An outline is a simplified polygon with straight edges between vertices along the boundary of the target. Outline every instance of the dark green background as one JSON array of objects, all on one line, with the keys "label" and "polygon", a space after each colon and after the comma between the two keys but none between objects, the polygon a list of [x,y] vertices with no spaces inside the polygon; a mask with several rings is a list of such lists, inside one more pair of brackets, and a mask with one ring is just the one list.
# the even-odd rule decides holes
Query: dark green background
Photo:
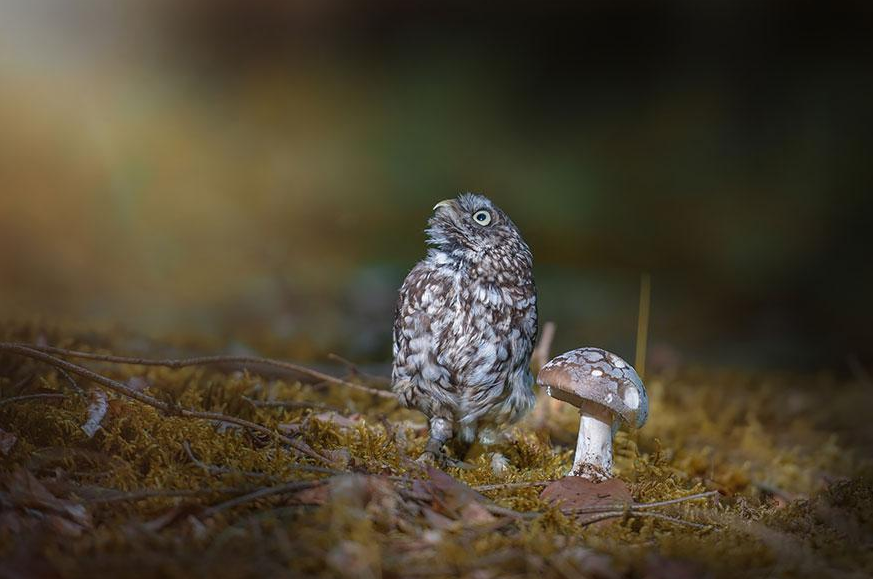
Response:
[{"label": "dark green background", "polygon": [[573,4],[514,3],[472,7],[458,3],[372,2],[353,8],[338,2],[157,2],[110,8],[94,1],[37,12],[22,1],[3,7],[4,57],[0,62],[0,172],[0,293],[3,316],[119,324],[155,335],[207,334],[228,347],[248,347],[299,358],[318,358],[332,350],[362,360],[387,361],[394,292],[408,269],[424,253],[423,229],[433,202],[464,190],[482,191],[510,213],[533,248],[542,319],[558,322],[557,349],[599,344],[632,359],[640,272],[653,274],[651,365],[662,368],[680,362],[846,370],[846,356],[873,357],[870,249],[873,100],[873,8],[866,2],[612,2]]}]

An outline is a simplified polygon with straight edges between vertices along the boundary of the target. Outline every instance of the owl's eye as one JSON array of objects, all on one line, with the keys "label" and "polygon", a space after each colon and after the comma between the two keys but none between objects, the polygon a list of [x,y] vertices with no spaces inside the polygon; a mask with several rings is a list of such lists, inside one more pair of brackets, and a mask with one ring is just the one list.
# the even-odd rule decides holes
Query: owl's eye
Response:
[{"label": "owl's eye", "polygon": [[473,219],[479,224],[485,226],[490,224],[492,218],[489,212],[485,210],[479,210],[473,214]]}]

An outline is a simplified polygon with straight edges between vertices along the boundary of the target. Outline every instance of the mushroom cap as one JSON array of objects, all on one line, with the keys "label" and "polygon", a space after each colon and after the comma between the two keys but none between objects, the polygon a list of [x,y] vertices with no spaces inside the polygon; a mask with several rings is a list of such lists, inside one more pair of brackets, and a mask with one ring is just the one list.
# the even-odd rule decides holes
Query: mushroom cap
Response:
[{"label": "mushroom cap", "polygon": [[641,428],[646,421],[648,413],[648,399],[644,385],[633,367],[617,355],[599,348],[585,347],[567,352],[555,357],[542,367],[537,376],[537,383],[545,388],[549,396],[572,404],[577,407],[582,408],[592,403],[605,407],[621,418],[624,422],[637,428]]}]

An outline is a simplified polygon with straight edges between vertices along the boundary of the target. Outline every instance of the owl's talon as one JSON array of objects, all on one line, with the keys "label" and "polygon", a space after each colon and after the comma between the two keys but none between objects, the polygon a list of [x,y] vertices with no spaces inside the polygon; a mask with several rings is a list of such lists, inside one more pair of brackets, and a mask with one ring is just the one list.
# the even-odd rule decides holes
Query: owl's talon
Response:
[{"label": "owl's talon", "polygon": [[433,452],[426,450],[416,459],[416,463],[427,466],[432,466],[442,468],[451,467],[469,470],[475,468],[475,465],[461,460],[454,459],[442,452]]},{"label": "owl's talon", "polygon": [[476,466],[468,462],[461,460],[453,459],[445,456],[445,465],[464,470],[471,470],[476,468]]}]

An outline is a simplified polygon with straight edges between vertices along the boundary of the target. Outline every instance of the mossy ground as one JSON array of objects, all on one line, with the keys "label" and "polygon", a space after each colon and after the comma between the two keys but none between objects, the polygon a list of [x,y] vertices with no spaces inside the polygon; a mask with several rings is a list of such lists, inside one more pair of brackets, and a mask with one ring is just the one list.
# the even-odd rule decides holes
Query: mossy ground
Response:
[{"label": "mossy ground", "polygon": [[[539,500],[537,487],[482,491],[498,505],[515,511],[543,511],[542,517],[520,520],[435,509],[419,508],[407,496],[408,484],[383,477],[334,477],[328,486],[310,489],[309,500],[299,493],[282,493],[215,511],[206,510],[248,490],[289,481],[322,479],[332,475],[297,469],[305,463],[277,441],[201,420],[166,415],[148,406],[110,394],[108,412],[94,438],[82,432],[90,400],[53,369],[9,354],[0,356],[0,399],[32,393],[63,393],[66,398],[37,398],[0,404],[0,428],[16,440],[1,459],[3,483],[0,575],[13,577],[353,576],[360,577],[690,577],[703,576],[864,577],[873,574],[873,474],[869,460],[873,429],[867,416],[873,389],[861,380],[839,381],[827,375],[804,376],[688,369],[646,379],[651,401],[650,422],[638,432],[617,434],[615,468],[639,502],[664,500],[715,488],[725,493],[716,501],[688,502],[660,511],[707,527],[703,530],[659,519],[630,516],[586,527]],[[244,372],[197,368],[178,370],[89,363],[107,376],[145,387],[152,395],[187,406],[240,416],[300,437],[344,471],[413,478],[423,477],[411,461],[425,446],[424,417],[380,398],[339,386],[267,379]],[[539,427],[536,415],[513,429],[497,447],[510,461],[509,470],[496,477],[485,455],[473,460],[474,469],[447,469],[448,474],[469,485],[556,479],[568,471],[578,419],[571,408],[561,408]],[[1,329],[3,339],[120,353],[131,351],[128,338],[18,326]],[[230,488],[237,492],[116,500],[118,491]],[[291,408],[257,406],[249,400],[315,402],[322,406]],[[25,470],[56,500],[31,498]],[[156,358],[173,349],[154,348]]]}]

